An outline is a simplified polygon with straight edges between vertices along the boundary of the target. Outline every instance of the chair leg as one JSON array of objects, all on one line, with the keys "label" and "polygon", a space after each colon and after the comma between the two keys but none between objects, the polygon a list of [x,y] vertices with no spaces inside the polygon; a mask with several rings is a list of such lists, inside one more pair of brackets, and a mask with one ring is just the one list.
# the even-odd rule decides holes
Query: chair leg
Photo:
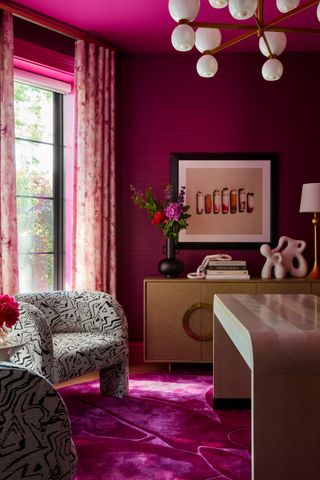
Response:
[{"label": "chair leg", "polygon": [[121,398],[128,395],[129,378],[128,380],[128,359],[126,359],[122,362],[114,365],[110,367],[105,367],[100,370],[100,391],[102,395],[117,397]]}]

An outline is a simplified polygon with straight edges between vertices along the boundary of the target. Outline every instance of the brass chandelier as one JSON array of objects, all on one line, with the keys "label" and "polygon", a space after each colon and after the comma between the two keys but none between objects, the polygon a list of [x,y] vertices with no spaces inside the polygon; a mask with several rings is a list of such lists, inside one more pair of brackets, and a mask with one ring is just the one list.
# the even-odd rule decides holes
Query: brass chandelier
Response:
[{"label": "brass chandelier", "polygon": [[[309,0],[300,5],[300,0],[275,0],[277,8],[281,14],[264,24],[264,0],[207,0],[214,9],[228,8],[231,15],[234,19],[239,20],[240,24],[230,23],[208,23],[195,21],[200,9],[200,0],[169,0],[169,12],[171,16],[178,24],[172,33],[171,40],[175,49],[179,51],[189,51],[195,46],[202,55],[198,60],[196,68],[199,75],[208,78],[213,77],[218,69],[218,63],[214,54],[254,35],[259,37],[259,48],[262,54],[268,58],[262,66],[262,75],[265,80],[270,81],[279,80],[283,73],[283,66],[278,58],[285,49],[287,41],[285,32],[312,33],[320,33],[320,28],[290,27],[278,26],[279,23],[317,4],[317,17],[320,22],[320,5],[319,0]],[[238,30],[246,30],[242,34],[222,43],[221,29]],[[253,17],[256,24],[244,24],[240,22]]]}]

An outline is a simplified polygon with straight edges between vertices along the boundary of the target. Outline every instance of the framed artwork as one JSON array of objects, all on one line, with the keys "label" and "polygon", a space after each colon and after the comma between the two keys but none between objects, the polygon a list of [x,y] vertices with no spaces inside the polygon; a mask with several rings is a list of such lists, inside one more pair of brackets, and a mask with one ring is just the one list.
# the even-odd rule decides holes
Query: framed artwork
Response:
[{"label": "framed artwork", "polygon": [[264,243],[276,244],[277,240],[276,222],[277,198],[277,184],[276,179],[277,153],[173,153],[171,157],[171,182],[176,195],[182,186],[186,187],[185,203],[190,206],[189,212],[192,216],[188,220],[188,229],[179,231],[178,248],[187,249],[257,249]]}]

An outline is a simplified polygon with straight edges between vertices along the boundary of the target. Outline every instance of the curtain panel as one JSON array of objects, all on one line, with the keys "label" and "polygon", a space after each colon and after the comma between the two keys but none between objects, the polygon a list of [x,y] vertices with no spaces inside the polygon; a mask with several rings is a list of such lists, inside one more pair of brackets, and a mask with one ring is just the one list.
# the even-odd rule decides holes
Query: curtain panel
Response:
[{"label": "curtain panel", "polygon": [[115,112],[114,86],[115,64],[114,51],[78,40],[75,46],[75,115],[74,174],[72,272],[72,288],[104,291],[116,296],[116,271],[115,178],[115,138],[114,134]]},{"label": "curtain panel", "polygon": [[0,11],[0,293],[19,293],[18,252],[17,227],[16,192],[15,153],[14,122],[14,98],[13,75],[13,22],[12,15],[5,11]]}]

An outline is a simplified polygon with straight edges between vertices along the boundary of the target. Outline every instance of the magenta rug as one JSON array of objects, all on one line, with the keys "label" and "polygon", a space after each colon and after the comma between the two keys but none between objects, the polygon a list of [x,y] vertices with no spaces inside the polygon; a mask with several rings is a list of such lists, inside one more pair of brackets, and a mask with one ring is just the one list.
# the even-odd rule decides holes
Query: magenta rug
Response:
[{"label": "magenta rug", "polygon": [[65,401],[71,418],[73,438],[79,456],[76,480],[122,480],[126,479],[139,480],[251,480],[250,431],[250,411],[213,411],[212,406],[212,376],[208,374],[193,374],[172,373],[130,374],[130,396],[125,399],[114,399],[100,396],[98,382],[89,382],[60,389],[60,393]]}]

